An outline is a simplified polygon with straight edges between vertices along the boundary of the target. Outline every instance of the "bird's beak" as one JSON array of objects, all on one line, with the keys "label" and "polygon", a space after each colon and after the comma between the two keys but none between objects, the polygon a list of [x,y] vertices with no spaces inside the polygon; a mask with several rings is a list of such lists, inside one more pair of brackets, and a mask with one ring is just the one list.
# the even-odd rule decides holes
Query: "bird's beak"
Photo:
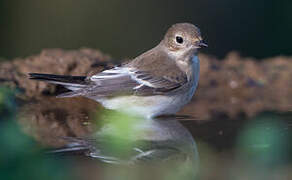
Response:
[{"label": "bird's beak", "polygon": [[204,47],[208,47],[208,46],[202,39],[201,42],[200,40],[196,46],[200,47],[200,48]]},{"label": "bird's beak", "polygon": [[195,43],[195,48],[199,48],[208,47],[208,45],[202,40],[198,41]]}]

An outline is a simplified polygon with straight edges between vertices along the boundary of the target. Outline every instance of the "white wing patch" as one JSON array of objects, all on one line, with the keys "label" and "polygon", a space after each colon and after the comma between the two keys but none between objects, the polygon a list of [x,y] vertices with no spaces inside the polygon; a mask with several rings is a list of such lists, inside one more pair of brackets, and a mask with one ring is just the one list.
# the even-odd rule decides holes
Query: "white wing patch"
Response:
[{"label": "white wing patch", "polygon": [[151,83],[145,80],[138,78],[136,73],[137,71],[133,69],[128,70],[131,72],[129,72],[130,74],[132,79],[138,82],[140,85],[135,87],[135,89],[137,89],[143,86],[144,85],[146,86],[155,88],[155,86]]},{"label": "white wing patch", "polygon": [[103,72],[97,74],[90,77],[90,80],[93,81],[99,80],[102,79],[111,79],[115,78],[129,75],[129,71],[127,70],[128,68],[115,67],[115,68],[103,71]]},{"label": "white wing patch", "polygon": [[108,80],[125,76],[130,76],[131,79],[135,81],[139,84],[136,87],[132,88],[136,90],[138,89],[145,85],[145,86],[152,87],[156,87],[148,81],[138,78],[136,72],[138,72],[139,71],[133,68],[123,67],[115,67],[115,68],[103,71],[103,72],[97,74],[90,77],[90,80],[93,81],[98,82],[99,80],[103,80],[108,79]]}]

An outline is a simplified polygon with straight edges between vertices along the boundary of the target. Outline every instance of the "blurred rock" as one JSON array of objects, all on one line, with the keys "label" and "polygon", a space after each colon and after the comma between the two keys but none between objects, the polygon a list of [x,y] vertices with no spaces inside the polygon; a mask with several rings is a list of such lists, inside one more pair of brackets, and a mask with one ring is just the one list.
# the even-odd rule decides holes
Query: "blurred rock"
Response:
[{"label": "blurred rock", "polygon": [[10,61],[4,62],[0,64],[0,79],[2,83],[7,84],[11,87],[17,87],[24,90],[24,96],[21,96],[21,98],[37,98],[41,95],[48,94],[53,94],[57,90],[54,85],[50,85],[46,83],[42,82],[38,82],[32,81],[27,78],[28,72],[51,73],[56,74],[79,75],[86,75],[90,72],[92,73],[100,71],[108,66],[113,65],[109,61],[110,57],[96,50],[87,49],[73,50],[72,51],[68,50],[67,51],[59,49],[51,49],[49,50],[44,50],[38,55],[33,56],[23,59],[17,59]]},{"label": "blurred rock", "polygon": [[290,79],[292,76],[292,58],[286,57],[277,57],[268,59],[258,60],[251,58],[243,58],[233,51],[222,61],[206,55],[201,55],[201,70],[199,86],[191,103],[182,110],[181,114],[190,114],[201,119],[207,119],[214,118],[214,115],[225,115],[228,117],[235,118],[239,115],[244,115],[251,117],[262,111],[277,111],[284,112],[292,110],[292,99],[291,95],[292,91],[292,83]]}]

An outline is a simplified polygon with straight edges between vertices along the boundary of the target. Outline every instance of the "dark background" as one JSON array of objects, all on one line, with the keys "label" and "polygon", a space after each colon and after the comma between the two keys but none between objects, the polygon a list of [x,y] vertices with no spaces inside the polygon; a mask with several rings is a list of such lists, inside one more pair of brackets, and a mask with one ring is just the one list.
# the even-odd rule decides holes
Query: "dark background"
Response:
[{"label": "dark background", "polygon": [[131,0],[18,0],[0,0],[0,57],[7,59],[18,57],[23,57],[38,53],[44,48],[55,48],[76,49],[82,47],[98,48],[111,55],[116,59],[135,56],[157,44],[161,39],[167,28],[172,24],[179,22],[190,22],[199,26],[209,46],[204,52],[223,58],[229,52],[236,49],[241,55],[262,58],[280,55],[292,55],[291,45],[292,19],[291,11],[292,5],[292,0],[185,0],[165,1],[149,0],[145,1]]}]

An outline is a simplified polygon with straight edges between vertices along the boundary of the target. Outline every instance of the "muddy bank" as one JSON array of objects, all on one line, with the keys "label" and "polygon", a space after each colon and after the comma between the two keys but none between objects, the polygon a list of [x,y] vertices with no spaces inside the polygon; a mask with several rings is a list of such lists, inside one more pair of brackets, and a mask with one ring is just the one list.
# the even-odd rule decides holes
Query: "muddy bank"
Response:
[{"label": "muddy bank", "polygon": [[[220,61],[213,57],[202,54],[200,55],[201,63],[201,72],[199,86],[191,103],[183,109],[180,113],[194,116],[197,119],[209,119],[215,116],[224,116],[234,118],[239,115],[252,116],[259,112],[268,110],[277,111],[287,111],[291,110],[292,95],[292,58],[288,57],[278,57],[257,61],[251,58],[243,58],[235,53],[230,53],[224,60]],[[27,58],[20,58],[7,62],[0,63],[0,80],[2,84],[20,88],[23,93],[18,97],[26,101],[33,99],[42,99],[49,96],[53,96],[65,90],[62,87],[48,84],[43,82],[38,82],[27,79],[27,73],[33,72],[74,75],[86,75],[98,72],[102,70],[113,66],[112,60],[110,56],[104,54],[97,50],[90,49],[70,50],[51,49],[42,51],[39,55],[35,55]],[[79,100],[78,104],[88,104],[88,100]],[[89,104],[96,104],[94,101]]]}]

